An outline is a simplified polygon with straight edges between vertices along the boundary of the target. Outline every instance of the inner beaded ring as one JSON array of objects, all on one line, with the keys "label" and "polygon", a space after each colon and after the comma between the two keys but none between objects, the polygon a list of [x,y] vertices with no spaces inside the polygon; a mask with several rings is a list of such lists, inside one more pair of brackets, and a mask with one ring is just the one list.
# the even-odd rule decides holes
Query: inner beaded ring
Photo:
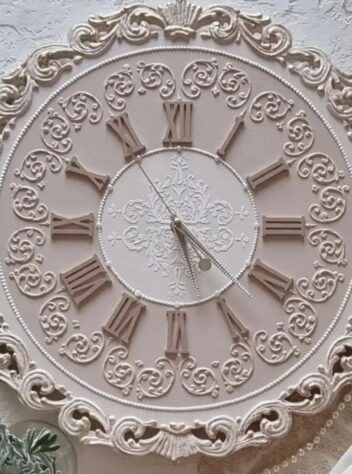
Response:
[{"label": "inner beaded ring", "polygon": [[[171,230],[170,206],[180,219],[206,243],[210,252],[238,279],[251,263],[257,243],[259,230],[258,218],[254,199],[246,183],[234,169],[216,155],[194,148],[182,147],[159,148],[145,153],[122,168],[112,180],[102,199],[99,209],[97,227],[99,244],[107,266],[121,283],[136,296],[156,303],[175,307],[196,305],[217,297],[235,282],[224,276],[213,289],[208,286],[209,275],[220,271],[213,265],[209,271],[197,271],[196,276],[204,283],[200,298],[196,299],[190,286],[192,279],[185,274],[185,268],[181,261],[182,253],[177,246],[177,240]],[[154,185],[160,190],[159,196],[148,179],[148,175],[142,176],[146,169]],[[196,260],[196,252],[189,246],[192,257]],[[156,288],[146,288],[150,284]],[[167,290],[165,284],[169,280]]]}]

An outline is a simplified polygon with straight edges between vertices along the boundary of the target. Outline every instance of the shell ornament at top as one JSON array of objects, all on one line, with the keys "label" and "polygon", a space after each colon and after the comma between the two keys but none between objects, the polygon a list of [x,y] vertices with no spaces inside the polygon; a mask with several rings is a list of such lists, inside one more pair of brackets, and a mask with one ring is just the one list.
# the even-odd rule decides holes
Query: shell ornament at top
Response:
[{"label": "shell ornament at top", "polygon": [[222,457],[244,447],[264,445],[290,431],[293,413],[315,414],[325,408],[343,386],[351,383],[352,241],[350,236],[352,167],[349,154],[352,131],[352,77],[339,71],[322,51],[313,48],[295,49],[287,29],[260,15],[245,15],[223,4],[208,8],[180,0],[156,8],[143,5],[126,6],[109,15],[93,17],[72,29],[67,46],[45,46],[34,52],[22,66],[0,81],[0,286],[0,378],[13,388],[23,403],[35,409],[57,411],[60,427],[87,444],[104,444],[131,455],[156,453],[174,460],[199,453]]}]

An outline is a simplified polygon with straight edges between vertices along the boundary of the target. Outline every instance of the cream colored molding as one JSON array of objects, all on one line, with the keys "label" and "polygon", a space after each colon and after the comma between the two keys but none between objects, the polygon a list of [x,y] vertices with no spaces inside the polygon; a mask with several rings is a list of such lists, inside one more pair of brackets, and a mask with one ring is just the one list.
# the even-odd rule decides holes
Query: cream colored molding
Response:
[{"label": "cream colored molding", "polygon": [[[205,423],[197,422],[192,426],[180,423],[160,424],[153,420],[148,422],[132,417],[118,419],[105,413],[95,403],[83,398],[76,398],[62,386],[58,386],[49,372],[37,368],[22,340],[12,333],[2,317],[0,317],[0,380],[11,386],[23,403],[34,409],[59,411],[59,425],[68,433],[88,444],[102,444],[130,454],[140,455],[157,453],[173,460],[199,453],[215,456],[223,456],[247,446],[263,445],[289,432],[293,413],[315,413],[327,406],[342,387],[350,383],[352,375],[352,321],[348,325],[345,335],[335,341],[318,371],[305,376],[299,384],[281,395],[280,399],[259,404],[243,417],[218,416]],[[70,70],[83,59],[102,55],[117,41],[141,45],[162,34],[166,39],[189,41],[198,35],[219,44],[235,44],[243,41],[262,58],[276,60],[300,77],[304,85],[324,96],[327,108],[345,127],[349,137],[352,141],[352,76],[340,72],[322,51],[314,48],[293,49],[291,36],[287,29],[260,15],[244,15],[229,6],[217,6],[206,9],[183,0],[177,1],[157,8],[137,5],[123,7],[111,15],[91,17],[87,23],[74,26],[69,38],[69,46],[46,46],[35,51],[24,64],[0,81],[0,148],[18,119],[29,110],[35,90],[55,84],[65,72]],[[59,337],[50,327],[50,322],[45,317],[44,322],[48,338]],[[65,333],[65,317],[59,334]],[[63,108],[68,107],[69,103],[62,103]]]},{"label": "cream colored molding", "polygon": [[52,85],[67,71],[84,58],[99,56],[105,52],[117,41],[124,41],[135,44],[142,44],[162,34],[172,40],[189,41],[198,34],[201,38],[211,39],[219,44],[229,44],[244,41],[256,53],[262,57],[277,60],[292,72],[299,75],[303,83],[325,97],[326,106],[332,115],[343,123],[349,137],[352,141],[352,76],[339,71],[321,50],[314,48],[293,49],[291,35],[285,27],[274,23],[268,18],[261,15],[246,15],[228,6],[216,6],[205,9],[186,0],[177,0],[166,5],[157,7],[134,5],[120,8],[113,14],[102,16],[91,16],[86,23],[75,26],[69,36],[69,46],[46,46],[35,51],[24,64],[0,81],[0,147],[18,118],[30,108],[34,91],[39,87]]}]

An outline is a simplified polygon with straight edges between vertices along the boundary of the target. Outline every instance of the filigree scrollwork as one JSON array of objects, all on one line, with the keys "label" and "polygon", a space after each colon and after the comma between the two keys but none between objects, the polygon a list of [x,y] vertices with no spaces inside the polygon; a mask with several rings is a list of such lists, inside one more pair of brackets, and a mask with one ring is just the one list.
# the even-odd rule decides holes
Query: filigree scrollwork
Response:
[{"label": "filigree scrollwork", "polygon": [[315,247],[319,246],[319,255],[326,263],[339,265],[340,266],[344,266],[347,264],[347,260],[345,256],[345,243],[341,235],[336,231],[332,229],[326,228],[319,228],[311,231],[308,236],[308,240],[311,245]]},{"label": "filigree scrollwork", "polygon": [[104,95],[107,102],[109,106],[115,110],[120,111],[124,110],[126,106],[126,102],[125,98],[133,93],[135,86],[134,82],[133,73],[129,64],[125,64],[120,72],[111,74],[104,82]]},{"label": "filigree scrollwork", "polygon": [[125,361],[128,356],[128,349],[124,346],[117,346],[110,350],[105,359],[103,366],[103,374],[106,381],[113,386],[119,389],[124,396],[128,396],[131,392],[133,388],[136,377],[136,368],[131,364]]},{"label": "filigree scrollwork", "polygon": [[54,340],[55,342],[67,332],[68,327],[67,318],[64,313],[66,313],[70,308],[71,304],[69,298],[63,295],[56,295],[51,298],[42,305],[39,312],[39,319],[40,325],[46,335],[46,342],[50,345]]},{"label": "filigree scrollwork", "polygon": [[222,71],[219,77],[218,83],[221,90],[227,95],[226,102],[229,107],[234,109],[239,108],[246,104],[249,98],[251,91],[251,85],[250,80],[247,74],[243,71],[238,69],[231,63],[227,62]]},{"label": "filigree scrollwork", "polygon": [[250,117],[252,121],[257,122],[262,122],[265,118],[265,117],[273,121],[280,120],[284,118],[287,114],[294,106],[294,100],[286,98],[280,94],[275,92],[270,91],[261,93],[254,98],[250,108]]},{"label": "filigree scrollwork", "polygon": [[[148,367],[143,369],[138,373],[136,381],[136,389],[137,397],[140,401],[145,398],[159,398],[169,392],[173,385],[175,380],[175,367],[171,360],[165,357],[160,357],[155,362],[155,367]],[[138,366],[142,368],[144,364],[137,362]]]},{"label": "filigree scrollwork", "polygon": [[284,148],[285,154],[291,157],[297,157],[308,151],[313,145],[315,137],[311,124],[305,116],[304,112],[301,111],[299,114],[288,122],[287,127],[288,137],[290,141],[284,144]]},{"label": "filigree scrollwork", "polygon": [[61,346],[58,353],[62,356],[66,356],[73,361],[80,364],[87,364],[92,362],[100,356],[105,346],[105,339],[103,333],[99,331],[95,331],[90,336],[80,333],[71,335]]},{"label": "filigree scrollwork", "polygon": [[288,330],[291,335],[308,344],[312,341],[311,337],[315,330],[317,325],[317,316],[315,308],[306,300],[298,296],[291,296],[284,303],[284,311],[290,316],[288,324]]},{"label": "filigree scrollwork", "polygon": [[296,357],[300,355],[300,351],[298,347],[294,345],[290,337],[286,332],[282,323],[277,323],[277,332],[271,335],[270,336],[266,330],[261,330],[255,333],[254,338],[254,345],[257,353],[267,364],[276,365],[282,363],[294,356]]},{"label": "filigree scrollwork", "polygon": [[217,79],[218,70],[218,66],[216,58],[213,58],[209,60],[204,59],[202,60],[196,60],[188,64],[183,70],[181,80],[181,87],[184,94],[191,99],[197,99],[201,94],[201,90],[213,87],[212,91],[215,95],[218,88],[214,87]]},{"label": "filigree scrollwork", "polygon": [[[185,390],[193,395],[200,396],[209,395],[216,399],[219,394],[220,388],[213,370],[207,367],[198,367],[198,363],[194,357],[189,357],[186,359],[182,360],[180,368],[180,377],[182,385],[185,389]],[[214,361],[212,364],[213,368],[218,367],[219,363]]]},{"label": "filigree scrollwork", "polygon": [[250,348],[247,344],[241,343],[237,343],[232,345],[230,350],[231,358],[224,362],[221,369],[222,378],[227,392],[232,394],[236,388],[246,382],[251,376],[253,372],[253,359]]},{"label": "filigree scrollwork", "polygon": [[297,173],[302,179],[306,179],[311,176],[317,185],[328,185],[337,182],[342,179],[345,175],[344,171],[338,169],[333,159],[326,154],[318,152],[319,153],[313,153],[306,156],[299,161],[297,165]]},{"label": "filigree scrollwork", "polygon": [[55,154],[42,149],[38,149],[30,152],[24,159],[19,169],[15,169],[14,175],[22,180],[26,180],[33,184],[37,184],[38,188],[43,189],[45,185],[44,180],[48,168],[53,173],[57,173],[61,171],[63,163],[61,157]]},{"label": "filigree scrollwork", "polygon": [[319,303],[326,301],[334,294],[339,283],[344,281],[344,274],[331,270],[321,266],[320,264],[316,263],[315,265],[317,269],[311,279],[303,277],[297,280],[296,285],[297,290],[300,295],[307,300],[312,302]]},{"label": "filigree scrollwork", "polygon": [[143,94],[149,89],[158,89],[161,97],[164,99],[170,98],[174,94],[176,87],[176,81],[172,72],[170,68],[164,64],[160,63],[146,63],[143,61],[139,61],[137,64],[137,70],[139,73],[140,78],[141,86],[138,90],[139,94]]},{"label": "filigree scrollwork", "polygon": [[[63,109],[67,117],[73,124],[74,128],[76,131],[80,130],[83,122],[87,119],[92,124],[96,124],[101,121],[103,114],[102,106],[95,96],[87,92],[76,92],[66,99],[62,97],[59,98],[58,102]],[[52,136],[55,137],[52,128]],[[63,147],[64,143],[61,142]],[[50,128],[48,125],[48,131]]]},{"label": "filigree scrollwork", "polygon": [[9,274],[9,277],[15,281],[19,290],[27,296],[34,298],[39,298],[49,293],[55,289],[57,282],[57,277],[53,272],[49,271],[44,273],[33,263],[23,265]]},{"label": "filigree scrollwork", "polygon": [[8,256],[5,260],[6,264],[10,265],[13,264],[22,264],[34,259],[38,263],[42,263],[44,257],[39,253],[35,258],[35,248],[43,246],[45,244],[46,238],[44,232],[38,228],[30,227],[24,227],[13,232],[10,237],[8,243],[8,251],[7,249]]},{"label": "filigree scrollwork", "polygon": [[328,99],[327,106],[332,115],[342,121],[347,131],[348,136],[352,141],[352,76],[349,74],[345,74],[334,69],[329,81],[327,82],[326,91]]},{"label": "filigree scrollwork", "polygon": [[[349,186],[345,185],[335,187],[331,186],[321,189],[319,195],[319,203],[312,204],[309,208],[310,217],[316,222],[321,223],[330,223],[335,222],[343,216],[346,210],[347,204],[346,195],[349,191]],[[319,191],[319,188],[312,188],[315,192]]]},{"label": "filigree scrollwork", "polygon": [[42,223],[47,220],[49,213],[48,207],[44,204],[40,202],[39,197],[37,190],[29,186],[25,186],[13,184],[11,184],[11,188],[13,195],[13,210],[16,215],[20,218],[27,221],[39,222]]},{"label": "filigree scrollwork", "polygon": [[45,120],[42,125],[41,132],[41,137],[44,144],[51,150],[57,153],[63,154],[68,152],[72,147],[72,140],[69,136],[70,130],[70,125],[67,119],[61,115],[59,115],[54,109],[48,109],[48,116]]}]

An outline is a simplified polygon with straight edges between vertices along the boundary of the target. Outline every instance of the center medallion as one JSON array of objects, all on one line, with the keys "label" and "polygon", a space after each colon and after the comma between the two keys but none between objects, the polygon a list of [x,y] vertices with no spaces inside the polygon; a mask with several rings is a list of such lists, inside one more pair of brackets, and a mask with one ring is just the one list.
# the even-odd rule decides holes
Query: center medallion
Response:
[{"label": "center medallion", "polygon": [[[258,230],[257,215],[253,198],[244,181],[228,164],[214,155],[192,148],[170,148],[152,151],[126,165],[113,179],[102,200],[99,213],[98,230],[100,245],[107,265],[121,282],[136,295],[149,300],[172,306],[196,304],[216,296],[238,279],[251,261],[256,245]],[[174,232],[171,223],[176,218],[181,222],[184,232]]]}]

